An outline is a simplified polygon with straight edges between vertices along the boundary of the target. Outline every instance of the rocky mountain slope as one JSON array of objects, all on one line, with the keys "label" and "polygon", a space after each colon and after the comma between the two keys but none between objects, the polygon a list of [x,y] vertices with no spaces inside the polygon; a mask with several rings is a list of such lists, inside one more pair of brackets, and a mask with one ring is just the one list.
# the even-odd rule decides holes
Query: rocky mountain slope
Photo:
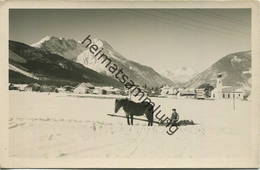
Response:
[{"label": "rocky mountain slope", "polygon": [[[72,39],[59,38],[55,37],[45,37],[37,43],[33,45],[41,50],[62,56],[65,58],[79,63],[90,69],[102,74],[112,77],[111,73],[108,70],[101,62],[96,60],[95,56],[89,51],[89,48],[85,48],[82,44]],[[92,43],[98,45],[99,49],[103,48],[103,52],[111,59],[113,63],[118,64],[116,65],[123,69],[125,74],[137,84],[142,85],[146,85],[149,87],[159,87],[166,84],[170,85],[174,85],[173,81],[172,81],[156,72],[155,70],[150,67],[146,66],[130,60],[124,57],[119,53],[107,42],[91,35],[90,39],[92,40]]]},{"label": "rocky mountain slope", "polygon": [[251,51],[245,51],[243,52],[239,52],[230,54],[226,56],[225,56],[209,67],[209,68],[202,72],[197,75],[184,85],[187,87],[193,87],[195,88],[199,86],[204,83],[208,83],[214,86],[215,86],[216,82],[216,78],[218,73],[222,73],[223,77],[223,85],[226,86],[239,87],[237,88],[250,89],[251,87]]},{"label": "rocky mountain slope", "polygon": [[82,64],[76,63],[61,56],[50,52],[41,50],[42,49],[32,47],[23,43],[18,42],[14,41],[9,41],[9,83],[23,83],[40,82],[45,84],[60,85],[75,85],[82,82],[89,82],[95,85],[100,85],[120,87],[123,85],[118,82],[110,77],[100,74],[94,71],[83,66]]}]

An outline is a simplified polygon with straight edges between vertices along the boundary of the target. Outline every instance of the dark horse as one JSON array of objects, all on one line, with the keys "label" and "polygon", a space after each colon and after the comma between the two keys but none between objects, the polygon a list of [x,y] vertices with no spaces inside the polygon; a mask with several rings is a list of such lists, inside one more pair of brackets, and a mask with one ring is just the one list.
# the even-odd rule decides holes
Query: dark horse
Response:
[{"label": "dark horse", "polygon": [[[148,122],[148,126],[152,126],[153,124],[153,105],[148,102],[144,102],[138,103],[131,101],[126,98],[127,99],[116,99],[115,102],[115,113],[117,113],[120,108],[123,107],[123,109],[126,115],[127,119],[128,126],[129,124],[133,125],[133,119],[134,115],[137,116],[141,116],[145,114],[147,118]],[[130,124],[129,118],[131,118],[131,122]]]}]

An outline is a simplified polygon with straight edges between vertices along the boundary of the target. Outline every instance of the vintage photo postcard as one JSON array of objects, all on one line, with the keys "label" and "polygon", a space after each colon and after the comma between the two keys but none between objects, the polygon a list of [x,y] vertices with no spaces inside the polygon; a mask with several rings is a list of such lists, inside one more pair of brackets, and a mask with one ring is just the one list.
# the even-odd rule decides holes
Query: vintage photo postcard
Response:
[{"label": "vintage photo postcard", "polygon": [[258,139],[259,84],[259,12],[258,1],[230,2],[109,2],[57,1],[7,1],[1,3],[1,72],[1,83],[0,168],[80,168],[84,167],[99,168],[130,167],[134,168],[147,167],[169,168],[174,167],[258,167],[259,144]]}]

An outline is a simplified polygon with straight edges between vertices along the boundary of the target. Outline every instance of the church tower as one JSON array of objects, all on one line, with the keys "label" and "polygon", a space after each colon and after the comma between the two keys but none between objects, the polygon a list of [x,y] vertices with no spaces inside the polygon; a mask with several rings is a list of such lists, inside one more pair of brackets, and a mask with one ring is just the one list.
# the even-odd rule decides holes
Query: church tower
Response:
[{"label": "church tower", "polygon": [[223,86],[222,81],[222,74],[220,73],[218,73],[217,77],[216,88],[214,90],[213,98],[217,99],[221,99],[223,97],[222,94],[222,90]]},{"label": "church tower", "polygon": [[216,89],[221,90],[222,90],[223,86],[222,81],[222,74],[220,73],[219,72],[217,76]]}]

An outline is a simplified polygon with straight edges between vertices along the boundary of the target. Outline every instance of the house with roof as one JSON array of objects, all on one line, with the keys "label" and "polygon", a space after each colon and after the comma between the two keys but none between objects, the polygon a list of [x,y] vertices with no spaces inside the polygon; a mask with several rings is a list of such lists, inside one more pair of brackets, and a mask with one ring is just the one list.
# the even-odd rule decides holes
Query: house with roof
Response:
[{"label": "house with roof", "polygon": [[211,99],[239,99],[243,100],[245,95],[245,91],[242,89],[234,87],[228,86],[223,86],[222,81],[222,75],[220,74],[218,74],[217,79],[216,88],[211,91]]},{"label": "house with roof", "polygon": [[58,92],[57,87],[55,86],[41,85],[39,91],[42,92]]},{"label": "house with roof", "polygon": [[72,86],[67,85],[63,86],[63,88],[65,91],[66,92],[73,92],[74,88],[73,86]]},{"label": "house with roof", "polygon": [[195,98],[198,99],[206,99],[206,93],[204,88],[197,88],[199,89],[195,89],[195,94],[196,92]]},{"label": "house with roof", "polygon": [[18,89],[13,83],[9,83],[9,90],[18,90]]},{"label": "house with roof", "polygon": [[92,93],[92,92],[95,87],[95,86],[90,83],[87,83],[83,82],[85,83],[80,83],[79,85],[74,88],[73,92],[79,94],[81,94]]},{"label": "house with roof", "polygon": [[177,97],[180,98],[195,98],[196,94],[195,89],[189,88],[191,89],[185,89],[179,90],[178,94],[177,92]]},{"label": "house with roof", "polygon": [[167,85],[165,87],[164,85],[161,89],[161,94],[162,96],[171,95],[176,95],[178,92],[178,90],[173,87],[171,87]]},{"label": "house with roof", "polygon": [[15,90],[24,91],[25,87],[29,85],[25,84],[17,84],[9,83],[9,90]]},{"label": "house with roof", "polygon": [[110,88],[107,88],[106,90],[106,94],[111,94],[118,95],[122,92],[121,91],[119,88],[115,88],[114,87]]},{"label": "house with roof", "polygon": [[95,87],[93,90],[93,94],[95,94],[100,95],[107,94],[107,91],[101,87]]},{"label": "house with roof", "polygon": [[39,91],[41,86],[37,83],[35,83],[27,85],[24,89],[24,91]]},{"label": "house with roof", "polygon": [[56,91],[59,93],[66,93],[73,92],[74,87],[72,86],[66,85],[62,87],[62,86],[56,88]]}]

